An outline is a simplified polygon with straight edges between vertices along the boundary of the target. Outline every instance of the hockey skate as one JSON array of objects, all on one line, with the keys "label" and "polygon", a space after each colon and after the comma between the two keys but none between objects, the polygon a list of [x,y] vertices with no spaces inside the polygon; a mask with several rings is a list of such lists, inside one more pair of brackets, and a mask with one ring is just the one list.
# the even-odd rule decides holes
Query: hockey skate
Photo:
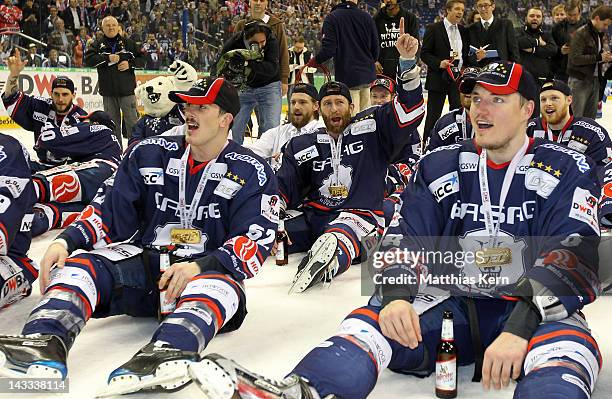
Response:
[{"label": "hockey skate", "polygon": [[67,349],[64,343],[59,337],[51,335],[41,335],[37,334],[28,336],[0,336],[0,376],[11,378],[58,378],[65,379],[67,375],[66,358],[67,360]]},{"label": "hockey skate", "polygon": [[338,239],[333,233],[325,233],[317,239],[308,253],[302,260],[298,267],[298,271],[289,290],[289,294],[296,292],[300,293],[317,284],[323,281],[330,282],[338,266]]},{"label": "hockey skate", "polygon": [[[211,354],[206,356],[199,362],[191,363],[188,368],[191,377],[202,391],[206,399],[240,399],[255,398],[278,399],[313,399],[318,398],[311,390],[306,380],[296,374],[292,374],[281,380],[274,380],[261,376],[250,371],[231,360],[225,358],[218,354]],[[324,399],[332,399],[335,397],[330,395]]]},{"label": "hockey skate", "polygon": [[143,390],[174,391],[181,389],[191,381],[187,369],[188,364],[199,360],[199,355],[194,352],[184,351],[171,347],[165,343],[157,342],[151,342],[144,347],[126,363],[112,372],[109,377],[107,389],[98,394],[98,398],[127,394]]}]

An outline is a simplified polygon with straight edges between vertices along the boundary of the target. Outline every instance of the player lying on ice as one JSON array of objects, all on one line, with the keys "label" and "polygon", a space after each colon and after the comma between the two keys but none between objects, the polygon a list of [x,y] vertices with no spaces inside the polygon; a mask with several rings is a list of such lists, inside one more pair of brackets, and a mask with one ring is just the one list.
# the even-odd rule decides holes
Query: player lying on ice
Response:
[{"label": "player lying on ice", "polygon": [[[427,236],[440,236],[483,239],[481,250],[490,255],[484,262],[466,264],[460,275],[474,276],[497,272],[511,283],[503,287],[459,286],[452,290],[455,295],[421,313],[412,304],[419,285],[383,285],[381,297],[373,297],[368,305],[351,312],[340,326],[339,332],[306,355],[285,379],[278,381],[266,379],[218,355],[207,355],[202,362],[190,365],[190,371],[208,398],[244,398],[257,397],[302,399],[309,398],[364,398],[372,391],[381,372],[386,368],[397,372],[425,376],[433,373],[444,311],[451,310],[454,315],[455,341],[459,350],[458,365],[476,363],[475,372],[482,375],[483,388],[498,390],[516,380],[514,398],[590,398],[602,363],[601,354],[580,310],[595,299],[599,289],[596,258],[599,235],[597,204],[600,188],[594,163],[578,152],[541,139],[529,139],[526,134],[527,123],[533,111],[537,90],[534,79],[518,63],[491,63],[464,89],[472,95],[471,115],[476,139],[440,148],[424,156],[403,195],[401,226],[406,247],[419,249]],[[436,274],[440,271],[424,263],[411,267],[387,267],[382,270],[382,277],[418,277],[416,271]],[[492,256],[519,247],[518,251],[497,259],[497,264],[491,263]],[[532,247],[525,248],[525,238],[534,238]],[[514,296],[500,296],[504,291]],[[466,288],[473,289],[469,297]]]},{"label": "player lying on ice", "polygon": [[[67,377],[67,353],[89,318],[123,314],[146,317],[168,314],[153,335],[152,339],[133,358],[110,374],[108,394],[124,393],[161,385],[165,389],[175,389],[189,382],[186,364],[199,359],[199,355],[217,333],[238,329],[246,315],[246,301],[242,280],[256,276],[270,251],[278,225],[279,203],[277,183],[272,171],[264,160],[227,138],[234,117],[240,108],[238,93],[230,83],[221,78],[204,78],[187,91],[170,93],[174,102],[186,102],[187,132],[185,136],[147,138],[133,146],[122,161],[111,186],[107,184],[105,196],[83,212],[80,219],[67,228],[49,247],[41,264],[41,301],[32,312],[23,329],[23,336],[0,336],[0,376],[22,376]],[[67,259],[76,248],[88,251]],[[93,250],[93,245],[102,241],[110,245]],[[159,296],[165,289],[165,302]]]},{"label": "player lying on ice", "polygon": [[354,260],[360,262],[363,257],[362,238],[381,230],[384,225],[383,216],[383,199],[385,192],[385,178],[389,164],[407,158],[406,148],[419,147],[420,140],[417,129],[425,110],[415,55],[418,48],[418,40],[407,35],[397,45],[401,50],[397,95],[389,103],[363,111],[352,118],[353,105],[348,87],[340,82],[327,82],[319,90],[319,109],[326,126],[311,133],[292,138],[285,148],[282,165],[277,174],[283,206],[291,210],[301,207],[302,215],[285,220],[285,228],[292,243],[289,247],[291,253],[309,251],[300,263],[290,291],[302,292],[316,284],[345,272]]}]

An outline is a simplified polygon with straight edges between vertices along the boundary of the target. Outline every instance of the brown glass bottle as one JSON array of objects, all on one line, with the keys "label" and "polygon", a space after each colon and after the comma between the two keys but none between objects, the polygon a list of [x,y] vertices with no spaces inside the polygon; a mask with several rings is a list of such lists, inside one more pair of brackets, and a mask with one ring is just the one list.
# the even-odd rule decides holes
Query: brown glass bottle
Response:
[{"label": "brown glass bottle", "polygon": [[276,266],[283,266],[288,264],[288,237],[284,229],[284,224],[283,220],[280,220],[278,229],[276,237],[277,246],[276,259]]},{"label": "brown glass bottle", "polygon": [[441,338],[437,348],[436,367],[436,382],[435,393],[437,398],[449,399],[457,397],[457,348],[454,340],[453,327],[453,315],[451,311],[445,311],[443,315]]}]

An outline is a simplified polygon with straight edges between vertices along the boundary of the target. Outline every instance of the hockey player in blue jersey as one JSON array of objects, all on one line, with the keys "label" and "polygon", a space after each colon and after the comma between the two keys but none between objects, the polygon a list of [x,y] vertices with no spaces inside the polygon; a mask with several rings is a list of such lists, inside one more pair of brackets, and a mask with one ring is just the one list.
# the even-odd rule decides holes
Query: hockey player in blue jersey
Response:
[{"label": "hockey player in blue jersey", "polygon": [[604,170],[603,177],[603,182],[602,193],[600,201],[600,215],[601,225],[606,228],[612,229],[612,162],[607,164]]},{"label": "hockey player in blue jersey", "polygon": [[30,231],[33,215],[32,207],[36,200],[31,177],[28,152],[17,140],[4,134],[0,134],[0,309],[4,308],[30,294],[32,285],[38,275],[38,267],[27,255],[31,241]]},{"label": "hockey player in blue jersey", "polygon": [[[469,111],[471,103],[471,98],[469,93],[460,93],[460,100],[462,107],[452,110],[438,119],[434,125],[425,144],[425,153],[432,151],[439,147],[452,144],[473,138],[473,129],[469,117]],[[465,67],[456,82],[459,88],[464,79],[475,76],[481,70],[476,67]]]},{"label": "hockey player in blue jersey", "polygon": [[[196,82],[188,92],[170,92],[174,102],[186,102],[187,132],[185,136],[148,138],[134,145],[125,156],[115,176],[113,184],[105,186],[106,194],[84,212],[79,220],[65,230],[49,248],[41,264],[41,285],[44,295],[24,326],[22,337],[0,337],[1,366],[0,375],[60,376],[66,378],[67,352],[89,318],[125,314],[148,317],[168,314],[148,342],[133,358],[110,374],[107,394],[127,393],[147,388],[177,389],[188,382],[186,364],[199,359],[199,355],[217,333],[236,330],[246,317],[246,300],[242,281],[257,275],[270,251],[275,238],[280,210],[277,184],[273,172],[264,160],[227,138],[231,124],[240,107],[237,89],[222,78],[209,78]],[[111,244],[99,249],[91,250],[101,239]],[[67,258],[77,248],[91,251]]]},{"label": "hockey player in blue jersey", "polygon": [[[241,398],[267,394],[269,398],[365,398],[372,391],[380,374],[385,368],[406,374],[425,376],[434,372],[443,312],[450,310],[454,315],[454,336],[459,350],[458,365],[474,363],[485,390],[506,388],[512,380],[520,380],[515,388],[514,398],[590,398],[602,363],[601,355],[580,310],[595,299],[598,291],[596,256],[599,237],[596,207],[600,188],[593,163],[582,154],[553,143],[526,137],[525,130],[534,108],[537,90],[534,79],[518,63],[490,63],[471,83],[472,105],[469,113],[474,124],[475,140],[438,148],[422,158],[410,184],[404,192],[401,225],[409,249],[429,236],[468,237],[477,234],[484,238],[483,262],[465,264],[462,273],[488,273],[497,266],[513,285],[513,297],[501,297],[497,294],[468,297],[463,287],[451,297],[423,312],[417,312],[412,304],[420,285],[384,285],[381,298],[373,297],[368,305],[349,314],[337,333],[307,354],[286,378],[279,381],[267,380],[218,355],[209,355],[189,368],[209,398],[231,397],[221,395],[231,393]],[[533,250],[508,255],[503,245],[526,236],[557,237],[562,240],[535,240]],[[429,265],[420,262],[410,267],[387,267],[382,269],[382,277],[414,276],[417,271],[425,273]],[[440,271],[431,267],[428,274]],[[496,252],[505,256],[492,258]]]},{"label": "hockey player in blue jersey", "polygon": [[570,87],[562,81],[554,80],[543,83],[540,94],[540,102],[541,116],[529,121],[527,133],[530,137],[543,138],[566,146],[590,157],[600,167],[612,160],[612,142],[607,130],[594,120],[586,117],[575,117],[571,111],[572,95]]},{"label": "hockey player in blue jersey", "polygon": [[322,86],[319,92],[320,111],[326,127],[305,135],[298,136],[289,141],[283,155],[283,163],[277,174],[281,196],[287,209],[295,209],[301,206],[303,214],[298,217],[286,220],[285,228],[293,244],[288,247],[291,252],[309,251],[299,266],[290,291],[301,292],[325,279],[330,279],[347,270],[352,261],[361,258],[361,239],[374,232],[381,231],[384,224],[382,208],[386,172],[388,165],[399,160],[406,145],[418,134],[417,127],[423,118],[424,108],[418,68],[414,57],[418,48],[418,40],[406,34],[398,46],[402,55],[398,77],[398,95],[389,103],[382,106],[372,107],[351,118],[353,106],[348,86],[338,82],[329,82]]}]

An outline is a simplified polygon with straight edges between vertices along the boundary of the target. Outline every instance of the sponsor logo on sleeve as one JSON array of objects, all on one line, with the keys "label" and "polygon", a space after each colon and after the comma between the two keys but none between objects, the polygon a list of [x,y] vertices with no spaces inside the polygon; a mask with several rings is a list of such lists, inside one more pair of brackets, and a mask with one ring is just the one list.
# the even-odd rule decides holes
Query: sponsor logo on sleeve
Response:
[{"label": "sponsor logo on sleeve", "polygon": [[309,147],[296,153],[295,154],[294,156],[296,160],[298,165],[300,165],[318,156],[319,154],[317,149],[315,145],[313,145]]},{"label": "sponsor logo on sleeve", "polygon": [[599,226],[597,218],[597,208],[598,200],[587,190],[577,187],[576,187],[574,191],[572,203],[569,215],[570,218],[577,220],[588,225],[599,235]]},{"label": "sponsor logo on sleeve", "polygon": [[437,202],[441,202],[445,198],[451,194],[459,192],[459,184],[458,173],[454,171],[437,179],[428,186],[429,190],[433,195]]},{"label": "sponsor logo on sleeve", "polygon": [[604,141],[606,136],[605,135],[601,128],[585,121],[581,120],[574,123],[573,126],[579,126],[592,131],[596,133],[601,141]]},{"label": "sponsor logo on sleeve", "polygon": [[146,185],[157,185],[164,186],[164,173],[163,169],[159,168],[140,168],[139,171],[143,178],[143,180]]},{"label": "sponsor logo on sleeve", "polygon": [[438,134],[441,140],[445,140],[449,138],[452,134],[460,132],[459,131],[459,127],[456,122],[453,122],[453,123],[449,125],[443,129],[438,132]]},{"label": "sponsor logo on sleeve", "polygon": [[261,215],[271,222],[275,223],[279,222],[280,209],[280,205],[279,196],[275,195],[270,195],[262,194],[261,203]]},{"label": "sponsor logo on sleeve", "polygon": [[214,194],[226,199],[232,199],[236,194],[242,187],[238,182],[233,181],[228,178],[224,177],[219,183],[215,189]]},{"label": "sponsor logo on sleeve", "polygon": [[531,168],[527,171],[524,182],[525,186],[528,190],[535,191],[540,196],[547,199],[549,196],[559,183],[559,179],[541,170],[533,168]]},{"label": "sponsor logo on sleeve", "polygon": [[588,146],[575,140],[570,140],[568,144],[567,145],[568,147],[581,153],[585,153],[587,147]]},{"label": "sponsor logo on sleeve", "polygon": [[546,136],[546,132],[543,130],[534,130],[533,133],[533,137],[536,138],[545,138]]},{"label": "sponsor logo on sleeve", "polygon": [[460,172],[472,172],[477,171],[478,168],[479,158],[478,154],[470,152],[461,152],[459,156],[459,168]]},{"label": "sponsor logo on sleeve", "polygon": [[30,180],[26,178],[21,178],[9,176],[0,176],[0,187],[7,187],[13,197],[14,198],[18,198],[24,190]]},{"label": "sponsor logo on sleeve", "polygon": [[331,142],[330,140],[330,136],[327,134],[317,134],[317,143],[323,144],[327,144]]},{"label": "sponsor logo on sleeve", "polygon": [[227,164],[221,163],[216,163],[211,166],[209,174],[209,179],[211,180],[220,181],[224,177],[227,172]]},{"label": "sponsor logo on sleeve", "polygon": [[33,114],[33,119],[39,122],[44,123],[45,123],[48,117],[47,115],[36,111],[34,111]]},{"label": "sponsor logo on sleeve", "polygon": [[34,216],[33,212],[29,214],[25,214],[22,220],[20,228],[20,232],[27,232],[31,231]]},{"label": "sponsor logo on sleeve", "polygon": [[585,155],[568,148],[563,147],[555,144],[549,143],[546,143],[539,146],[545,148],[564,153],[568,155],[575,161],[576,165],[580,172],[584,173],[591,169],[586,159]]},{"label": "sponsor logo on sleeve", "polygon": [[166,172],[169,176],[173,176],[178,177],[180,172],[180,159],[174,158],[170,158],[168,162],[168,164],[166,168]]},{"label": "sponsor logo on sleeve", "polygon": [[376,120],[372,119],[368,119],[363,121],[355,122],[351,127],[351,134],[355,135],[359,135],[368,133],[375,132],[377,127]]},{"label": "sponsor logo on sleeve", "polygon": [[265,169],[262,163],[255,158],[249,155],[236,153],[237,152],[231,152],[225,155],[225,159],[235,160],[247,163],[255,168],[257,175],[259,186],[263,187],[268,180]]}]

